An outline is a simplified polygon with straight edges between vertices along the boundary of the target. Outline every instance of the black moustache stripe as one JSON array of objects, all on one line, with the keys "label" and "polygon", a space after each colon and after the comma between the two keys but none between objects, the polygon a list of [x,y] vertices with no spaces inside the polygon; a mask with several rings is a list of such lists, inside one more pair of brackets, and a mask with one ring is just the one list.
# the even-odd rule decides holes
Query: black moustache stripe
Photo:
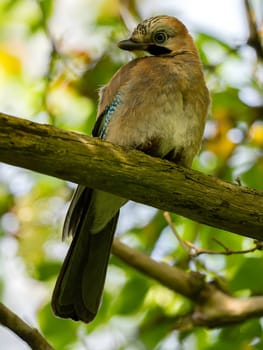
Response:
[{"label": "black moustache stripe", "polygon": [[172,51],[164,47],[155,45],[149,45],[149,48],[148,46],[147,50],[150,54],[158,56],[159,55],[167,54],[171,52]]}]

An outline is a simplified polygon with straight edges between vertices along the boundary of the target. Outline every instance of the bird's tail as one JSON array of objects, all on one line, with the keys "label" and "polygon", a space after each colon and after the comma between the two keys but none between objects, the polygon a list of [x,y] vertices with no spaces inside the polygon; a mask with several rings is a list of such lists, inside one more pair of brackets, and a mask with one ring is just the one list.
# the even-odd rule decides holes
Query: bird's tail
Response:
[{"label": "bird's tail", "polygon": [[[73,240],[61,269],[53,294],[52,301],[52,306],[54,313],[58,316],[65,318],[71,318],[75,320],[81,320],[85,322],[90,322],[95,316],[99,307],[104,285],[109,257],[113,238],[118,218],[119,210],[109,221],[105,227],[95,234],[90,232],[94,221],[94,214],[90,204],[90,199],[92,195],[92,190],[85,189],[86,193],[83,191],[81,198],[78,198],[78,203],[82,202],[81,206],[82,212],[78,212],[79,219],[74,218],[77,213],[73,215],[73,221],[77,225],[77,229],[74,233]],[[86,195],[86,200],[82,201]],[[75,204],[75,209],[79,206]]]}]

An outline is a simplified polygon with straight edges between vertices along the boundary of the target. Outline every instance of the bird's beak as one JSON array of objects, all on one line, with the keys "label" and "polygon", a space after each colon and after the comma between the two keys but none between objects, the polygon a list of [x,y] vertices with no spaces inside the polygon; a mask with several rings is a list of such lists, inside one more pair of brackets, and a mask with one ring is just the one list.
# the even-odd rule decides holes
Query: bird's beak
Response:
[{"label": "bird's beak", "polygon": [[133,41],[132,39],[127,39],[129,40],[123,40],[118,43],[118,47],[124,50],[133,51],[147,51],[149,47],[149,44],[142,43]]}]

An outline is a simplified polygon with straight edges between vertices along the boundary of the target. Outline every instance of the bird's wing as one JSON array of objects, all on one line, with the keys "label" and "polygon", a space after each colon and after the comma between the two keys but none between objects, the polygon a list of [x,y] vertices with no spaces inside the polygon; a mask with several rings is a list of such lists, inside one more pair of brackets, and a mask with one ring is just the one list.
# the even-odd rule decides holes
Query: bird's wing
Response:
[{"label": "bird's wing", "polygon": [[[96,314],[102,294],[112,241],[116,226],[118,217],[118,209],[126,201],[117,197],[109,195],[108,196],[107,204],[111,200],[113,204],[110,208],[110,214],[105,208],[105,200],[101,199],[108,195],[103,193],[95,191],[79,184],[75,192],[66,217],[63,229],[63,238],[73,235],[73,240],[57,280],[52,300],[52,306],[55,313],[62,317],[69,317],[76,320],[80,319],[86,322],[91,321]],[[134,64],[130,64],[128,70],[118,72],[114,77],[110,85],[106,86],[101,93],[97,120],[93,130],[93,136],[103,138],[106,136],[106,130],[111,118],[116,112],[119,101],[119,92],[121,88],[129,79],[131,69]],[[102,227],[94,234],[95,226],[101,224],[101,216],[105,222],[106,219],[106,225]],[[111,211],[115,204],[117,208],[114,212]],[[123,107],[120,113],[125,113]],[[105,219],[104,210],[106,213]]]},{"label": "bird's wing", "polygon": [[99,137],[103,139],[105,135],[106,129],[110,120],[120,103],[121,95],[121,90],[124,85],[131,79],[132,72],[134,67],[138,64],[139,60],[136,59],[125,65],[125,69],[121,68],[113,77],[108,85],[104,86],[100,91],[100,96],[97,115],[96,122],[92,131],[92,135],[95,137]]},{"label": "bird's wing", "polygon": [[92,190],[84,186],[80,185],[79,184],[75,191],[70,204],[64,223],[62,233],[62,238],[63,240],[70,236],[74,236],[77,230],[78,225],[82,222],[83,217],[85,214],[89,206]]},{"label": "bird's wing", "polygon": [[[100,92],[100,97],[96,122],[92,131],[92,136],[104,139],[106,134],[106,130],[111,118],[118,107],[120,96],[119,92],[121,88],[131,77],[133,67],[137,64],[137,60],[133,60],[127,65],[125,70],[121,69],[113,76],[111,83],[103,87]],[[80,184],[76,189],[69,207],[64,224],[62,237],[64,239],[69,236],[73,236],[79,224],[82,220],[82,217],[86,212],[90,202],[91,194],[91,190]]]}]

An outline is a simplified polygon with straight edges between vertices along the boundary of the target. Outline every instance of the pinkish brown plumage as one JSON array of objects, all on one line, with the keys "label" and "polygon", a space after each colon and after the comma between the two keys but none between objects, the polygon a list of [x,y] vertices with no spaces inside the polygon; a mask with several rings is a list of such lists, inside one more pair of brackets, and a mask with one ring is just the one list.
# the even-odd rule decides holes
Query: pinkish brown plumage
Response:
[{"label": "pinkish brown plumage", "polygon": [[[93,135],[122,146],[138,149],[153,156],[164,158],[190,167],[200,147],[209,103],[209,95],[204,79],[200,59],[195,45],[185,26],[176,18],[168,16],[157,16],[144,21],[137,26],[130,39],[119,42],[119,48],[131,51],[142,51],[151,55],[135,59],[122,67],[101,91],[97,120],[94,128]],[[73,234],[73,240],[63,265],[53,295],[52,306],[57,316],[90,322],[96,315],[103,290],[110,250],[120,207],[128,200],[101,191],[88,189],[79,185],[72,201],[64,225],[63,236]]]}]

